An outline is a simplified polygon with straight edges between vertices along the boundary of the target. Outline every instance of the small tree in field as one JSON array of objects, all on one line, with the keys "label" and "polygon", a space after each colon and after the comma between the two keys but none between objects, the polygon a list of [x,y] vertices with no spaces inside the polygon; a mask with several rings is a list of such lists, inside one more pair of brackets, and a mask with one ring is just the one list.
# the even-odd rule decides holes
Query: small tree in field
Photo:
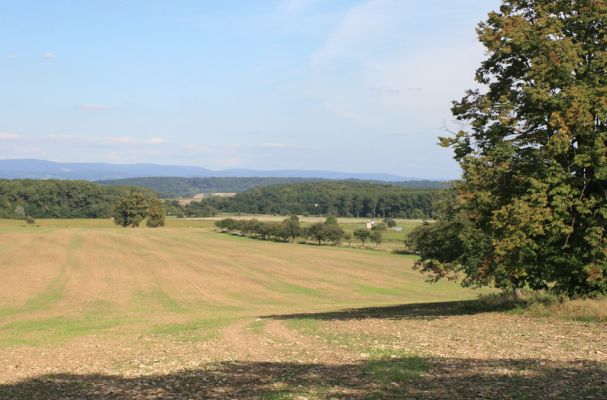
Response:
[{"label": "small tree in field", "polygon": [[147,218],[147,227],[158,227],[164,225],[165,215],[166,211],[164,206],[160,200],[142,193],[132,193],[118,201],[114,209],[113,219],[115,224],[125,227],[138,227],[143,220]]},{"label": "small tree in field", "polygon": [[165,221],[166,209],[163,203],[157,198],[154,197],[149,199],[147,213],[146,226],[151,228],[160,227],[165,225]]},{"label": "small tree in field", "polygon": [[371,235],[370,233],[370,238],[376,245],[376,247],[380,247],[379,246],[383,241],[383,234],[381,230],[372,230]]},{"label": "small tree in field", "polygon": [[299,219],[297,215],[291,215],[290,217],[282,221],[282,227],[289,241],[293,241],[297,237],[301,236],[302,232]]},{"label": "small tree in field", "polygon": [[325,238],[325,231],[324,229],[325,225],[321,223],[315,223],[308,227],[307,231],[307,235],[318,242],[319,247]]},{"label": "small tree in field", "polygon": [[359,240],[361,241],[363,247],[364,247],[366,242],[369,238],[371,233],[370,232],[370,231],[364,228],[360,228],[353,232],[353,236]]},{"label": "small tree in field", "polygon": [[393,228],[397,226],[397,223],[395,219],[391,218],[384,218],[383,222],[385,223],[388,228]]},{"label": "small tree in field", "polygon": [[349,248],[351,245],[352,238],[353,236],[351,232],[344,232],[343,237],[343,239],[347,241],[348,243]]},{"label": "small tree in field", "polygon": [[336,216],[334,215],[329,215],[326,219],[324,223],[327,225],[338,225],[338,221]]},{"label": "small tree in field", "polygon": [[343,229],[339,225],[335,224],[324,224],[323,231],[324,239],[330,242],[334,245],[339,244],[344,234]]}]

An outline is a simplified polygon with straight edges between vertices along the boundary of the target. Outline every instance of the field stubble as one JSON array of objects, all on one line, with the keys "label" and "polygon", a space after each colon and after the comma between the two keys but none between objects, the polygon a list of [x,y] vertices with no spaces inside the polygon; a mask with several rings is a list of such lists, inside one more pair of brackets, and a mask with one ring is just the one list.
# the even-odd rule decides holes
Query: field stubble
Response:
[{"label": "field stubble", "polygon": [[474,311],[462,306],[479,294],[451,283],[428,284],[411,268],[413,257],[340,248],[265,242],[215,233],[206,228],[112,229],[100,223],[81,222],[69,227],[58,221],[38,228],[3,225],[0,233],[0,398],[263,398],[267,399],[308,398],[485,398],[599,398],[607,393],[607,333],[603,323],[527,317],[511,313]]}]

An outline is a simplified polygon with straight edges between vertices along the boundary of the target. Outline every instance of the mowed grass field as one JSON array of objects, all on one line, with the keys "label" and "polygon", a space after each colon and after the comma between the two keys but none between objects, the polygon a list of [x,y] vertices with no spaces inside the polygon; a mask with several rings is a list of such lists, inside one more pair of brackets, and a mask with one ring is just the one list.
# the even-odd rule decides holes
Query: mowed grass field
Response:
[{"label": "mowed grass field", "polygon": [[[600,377],[605,371],[607,334],[603,324],[528,318],[512,314],[476,312],[467,307],[482,291],[461,288],[456,282],[426,283],[423,276],[412,269],[415,257],[353,248],[269,242],[216,233],[210,220],[169,220],[167,227],[159,229],[124,229],[113,226],[109,220],[39,220],[34,227],[15,221],[0,221],[0,398],[259,398],[266,399],[329,398],[451,398],[459,389],[463,397],[501,397],[506,386],[520,395],[541,393],[548,384],[556,397],[602,395],[607,389]],[[469,383],[463,390],[456,381]]]}]

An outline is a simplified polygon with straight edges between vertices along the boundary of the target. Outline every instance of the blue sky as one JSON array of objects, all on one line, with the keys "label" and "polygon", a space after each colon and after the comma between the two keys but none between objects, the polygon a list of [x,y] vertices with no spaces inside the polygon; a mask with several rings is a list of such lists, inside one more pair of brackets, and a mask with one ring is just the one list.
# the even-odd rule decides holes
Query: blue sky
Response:
[{"label": "blue sky", "polygon": [[1,0],[0,23],[0,158],[37,158],[61,161],[132,163],[139,162],[201,166],[214,169],[235,168],[278,169],[321,169],[357,172],[384,172],[424,178],[454,178],[460,174],[450,152],[435,145],[444,125],[456,129],[449,110],[451,100],[460,98],[466,89],[475,86],[472,77],[484,54],[475,37],[475,25],[500,4],[498,0],[398,0],[150,1],[35,1]]}]

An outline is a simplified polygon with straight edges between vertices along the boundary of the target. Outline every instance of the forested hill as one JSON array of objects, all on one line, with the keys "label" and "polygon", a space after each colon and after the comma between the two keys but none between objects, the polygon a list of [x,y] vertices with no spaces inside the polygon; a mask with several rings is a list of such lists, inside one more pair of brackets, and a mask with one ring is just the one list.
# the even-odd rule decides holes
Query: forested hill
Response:
[{"label": "forested hill", "polygon": [[190,197],[196,194],[203,193],[233,193],[242,192],[253,188],[281,184],[285,184],[310,181],[308,182],[317,181],[316,179],[302,178],[251,177],[216,177],[194,178],[170,177],[143,177],[139,178],[132,178],[98,181],[97,183],[108,186],[131,186],[144,187],[154,191],[164,198]]},{"label": "forested hill", "polygon": [[202,200],[200,206],[209,206],[221,212],[245,213],[250,214],[298,214],[321,215],[334,214],[341,217],[381,217],[426,218],[432,217],[434,212],[434,204],[441,194],[441,189],[414,189],[385,184],[380,184],[355,181],[321,181],[263,187],[246,191],[229,198],[210,198]]},{"label": "forested hill", "polygon": [[147,191],[143,188],[123,187],[106,187],[86,181],[60,180],[34,180],[26,179],[8,180],[0,179],[0,218],[17,218],[25,215],[35,218],[106,218],[111,216],[114,205],[119,198],[133,191]]},{"label": "forested hill", "polygon": [[[243,192],[254,188],[286,184],[318,182],[322,181],[331,182],[328,180],[309,178],[252,177],[218,177],[196,178],[164,177],[143,177],[141,178],[134,178],[98,181],[101,185],[116,186],[132,186],[145,187],[156,192],[162,197],[166,198],[189,197],[199,193],[234,193]],[[421,189],[438,189],[447,187],[447,182],[423,180],[417,181],[390,182],[389,184],[403,187]],[[365,182],[352,180],[352,182]]]}]

